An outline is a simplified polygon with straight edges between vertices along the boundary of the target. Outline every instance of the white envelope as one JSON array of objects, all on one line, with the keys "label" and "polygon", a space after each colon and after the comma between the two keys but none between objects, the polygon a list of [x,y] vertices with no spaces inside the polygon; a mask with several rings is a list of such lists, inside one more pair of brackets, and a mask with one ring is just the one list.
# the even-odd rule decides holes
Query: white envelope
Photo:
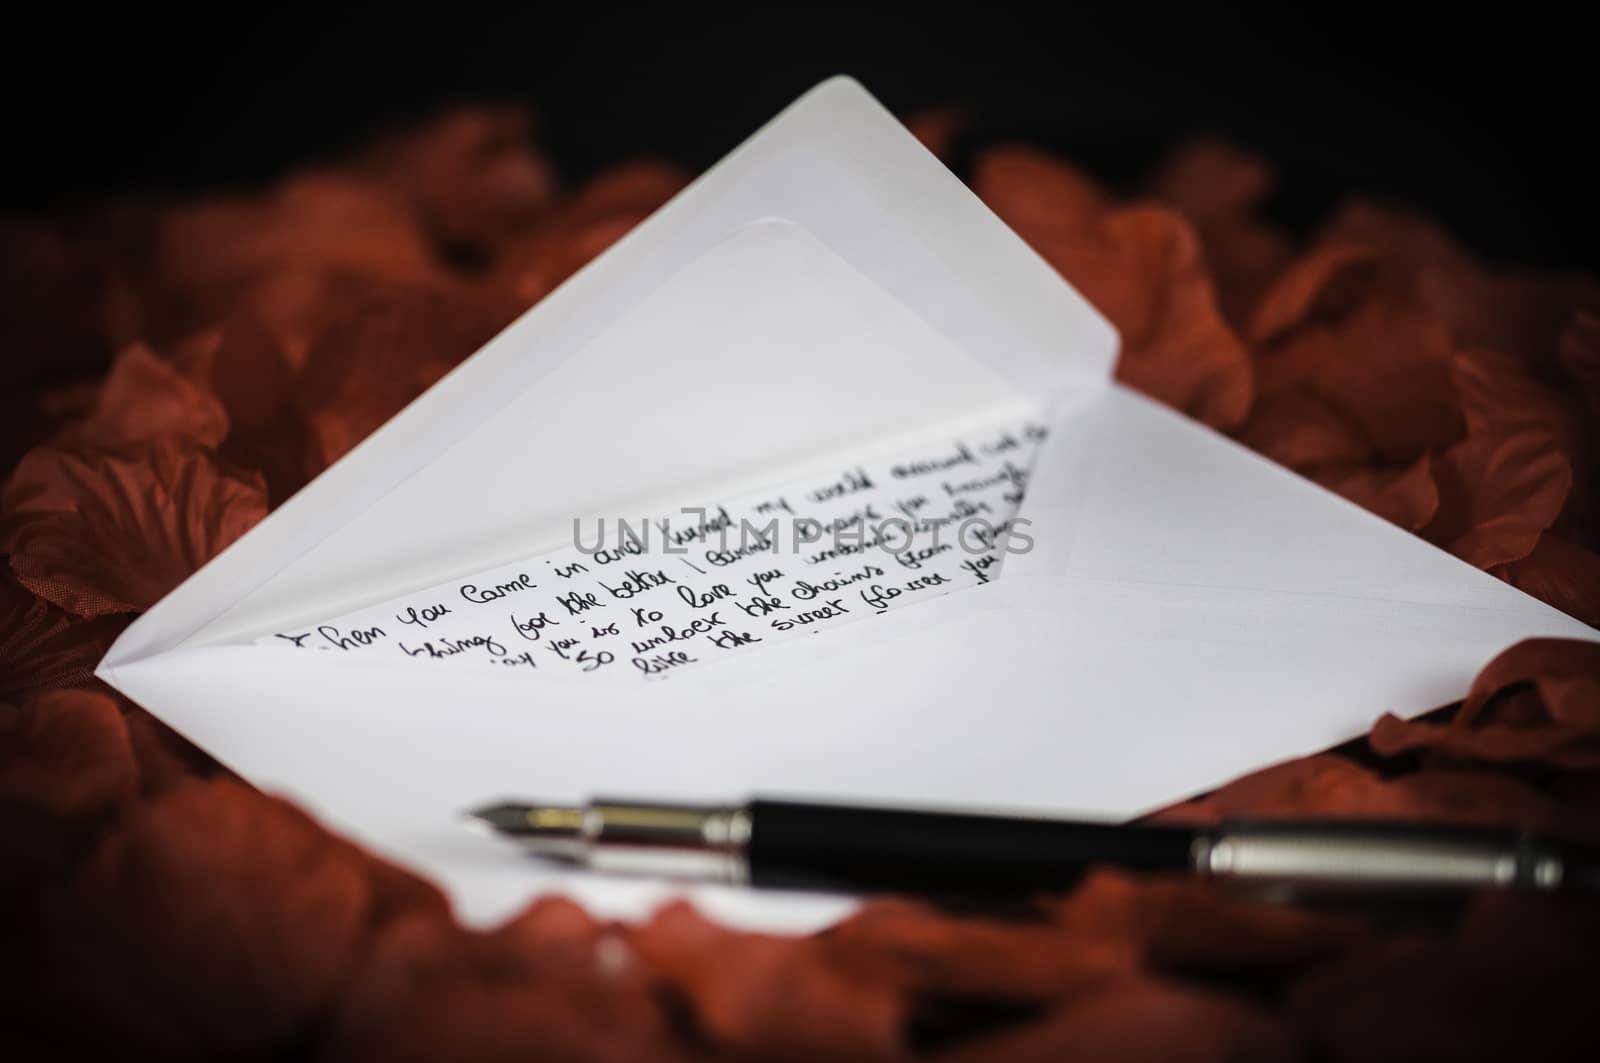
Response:
[{"label": "white envelope", "polygon": [[[461,829],[459,811],[505,794],[571,799],[598,793],[707,800],[770,794],[1125,817],[1362,732],[1381,711],[1412,715],[1459,697],[1488,657],[1526,636],[1594,637],[1594,631],[1210,431],[1109,382],[1117,341],[1110,326],[853,81],[839,77],[814,89],[138,620],[109,651],[98,674],[255,783],[293,798],[377,851],[437,879],[469,922],[498,922],[541,892],[568,891],[602,914],[633,918],[681,892],[726,921],[769,929],[810,930],[840,917],[853,900],[595,877],[531,864],[507,846]],[[1000,580],[643,687],[515,680],[444,667],[272,650],[250,640],[566,544],[575,517],[643,515],[706,493],[752,489],[868,454],[1031,413],[1051,423],[1023,504],[1037,546],[1007,560]]]}]

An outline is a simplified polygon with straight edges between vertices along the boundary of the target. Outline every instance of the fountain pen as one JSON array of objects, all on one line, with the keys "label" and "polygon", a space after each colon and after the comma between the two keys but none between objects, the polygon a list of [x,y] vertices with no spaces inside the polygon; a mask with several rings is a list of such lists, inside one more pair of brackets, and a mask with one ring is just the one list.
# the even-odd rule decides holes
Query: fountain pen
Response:
[{"label": "fountain pen", "polygon": [[1600,891],[1600,850],[1517,831],[1483,830],[1381,821],[1270,820],[1201,826],[1076,821],[758,799],[735,805],[693,805],[607,799],[580,805],[493,804],[467,813],[468,822],[515,843],[537,856],[601,872],[697,879],[775,888],[965,896],[1021,895],[1069,887],[1092,865],[1137,871],[1178,872],[1295,892],[1458,890],[1499,887],[1586,892]]}]

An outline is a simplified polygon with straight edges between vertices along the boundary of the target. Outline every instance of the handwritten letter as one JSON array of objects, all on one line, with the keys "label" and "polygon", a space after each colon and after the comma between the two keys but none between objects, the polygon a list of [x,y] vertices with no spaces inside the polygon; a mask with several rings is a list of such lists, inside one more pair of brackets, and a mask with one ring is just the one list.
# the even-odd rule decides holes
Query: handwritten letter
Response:
[{"label": "handwritten letter", "polygon": [[914,453],[848,465],[832,474],[658,517],[596,516],[574,521],[572,543],[562,549],[408,595],[306,628],[274,633],[257,641],[301,650],[375,655],[540,673],[577,673],[653,680],[787,638],[830,631],[886,611],[993,580],[1006,553],[1031,548],[1032,535],[1017,513],[1043,428],[1024,424],[994,428]]}]

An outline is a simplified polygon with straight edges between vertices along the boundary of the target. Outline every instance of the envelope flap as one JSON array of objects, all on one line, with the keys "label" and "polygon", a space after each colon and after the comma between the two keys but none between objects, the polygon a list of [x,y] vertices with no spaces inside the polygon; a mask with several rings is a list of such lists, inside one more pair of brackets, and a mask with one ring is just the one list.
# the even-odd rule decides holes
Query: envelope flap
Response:
[{"label": "envelope flap", "polygon": [[933,431],[1026,416],[1035,406],[984,364],[968,356],[792,222],[771,220],[751,223],[673,276],[582,349],[446,450],[197,632],[206,641],[244,639],[274,629],[323,620],[404,593],[570,545],[582,527],[638,522],[717,502],[730,491],[770,489],[821,463],[834,465]]},{"label": "envelope flap", "polygon": [[[631,308],[751,223],[774,218],[794,224],[901,307],[984,367],[1013,394],[1043,398],[1075,386],[1098,386],[1106,379],[1117,348],[1114,330],[855,82],[838,77],[811,91],[625,238],[604,253],[134,624],[107,656],[113,665],[165,650],[201,633],[211,622],[373,506],[588,347]],[[604,391],[573,397],[591,405],[598,431],[610,430]],[[696,394],[694,380],[665,380],[661,402]],[[516,490],[518,470],[508,470],[505,489]]]}]

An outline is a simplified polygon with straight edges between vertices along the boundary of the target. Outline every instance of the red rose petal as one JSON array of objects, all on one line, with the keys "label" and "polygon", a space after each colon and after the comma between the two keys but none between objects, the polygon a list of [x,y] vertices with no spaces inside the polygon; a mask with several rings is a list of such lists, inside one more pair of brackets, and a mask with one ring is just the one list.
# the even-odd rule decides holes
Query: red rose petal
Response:
[{"label": "red rose petal", "polygon": [[305,1036],[362,957],[375,911],[364,857],[336,843],[304,815],[229,781],[190,784],[155,802],[134,808],[123,828],[106,837],[62,896],[49,925],[64,1007],[91,1008],[105,1032],[123,1038],[136,1056],[233,1057],[252,1045],[285,1044]]},{"label": "red rose petal", "polygon": [[944,998],[980,994],[1038,1000],[1060,1000],[1101,987],[1138,970],[1138,944],[1097,920],[1086,923],[1060,919],[1057,927],[941,915],[926,906],[902,900],[878,899],[819,938],[826,962],[855,977],[916,995]]},{"label": "red rose petal", "polygon": [[227,411],[214,394],[138,343],[120,352],[98,394],[96,404],[89,417],[64,433],[62,443],[74,449],[124,450],[165,437],[185,439],[206,447],[217,447],[230,431]]},{"label": "red rose petal", "polygon": [[123,704],[124,723],[139,771],[141,797],[147,799],[163,796],[196,779],[229,774],[211,758],[154,717],[136,706]]},{"label": "red rose petal", "polygon": [[1325,324],[1343,317],[1368,293],[1377,271],[1377,254],[1364,244],[1341,242],[1321,242],[1284,270],[1254,308],[1246,334],[1253,343],[1264,344],[1275,342],[1294,329],[1309,323]]},{"label": "red rose petal", "polygon": [[373,299],[318,338],[309,364],[297,381],[292,401],[311,429],[306,474],[315,474],[344,455],[494,335],[497,326],[475,305],[424,293],[395,293],[389,298]]},{"label": "red rose petal", "polygon": [[207,386],[225,406],[233,426],[220,451],[225,458],[243,468],[260,470],[267,484],[271,503],[275,505],[296,492],[308,479],[305,454],[309,430],[301,414],[289,405],[294,373],[294,360],[280,336],[250,314],[240,314],[220,326],[189,338],[178,350],[176,359],[185,372]]},{"label": "red rose petal", "polygon": [[[1525,640],[1505,651],[1488,663],[1477,676],[1457,718],[1462,725],[1479,719],[1501,692],[1519,683],[1532,682],[1541,694],[1553,719],[1600,729],[1600,709],[1593,700],[1569,696],[1567,682],[1576,679],[1600,685],[1600,644],[1581,640],[1541,638]],[[1559,687],[1549,686],[1554,681]]]},{"label": "red rose petal", "polygon": [[1364,508],[1411,532],[1419,532],[1435,518],[1440,504],[1440,494],[1432,472],[1432,460],[1426,453],[1409,468],[1395,471],[1367,468],[1323,468],[1312,475],[1318,482]]},{"label": "red rose petal", "polygon": [[1348,205],[1323,229],[1322,240],[1358,242],[1374,249],[1385,260],[1383,286],[1414,300],[1448,329],[1457,344],[1506,351],[1531,366],[1550,362],[1558,336],[1576,307],[1600,308],[1600,288],[1591,278],[1494,271],[1483,265],[1443,229],[1414,213],[1360,202]]},{"label": "red rose petal", "polygon": [[106,617],[84,621],[72,617],[18,584],[9,572],[0,573],[0,702],[21,702],[29,696],[49,690],[90,684],[96,666],[126,623],[121,617]]},{"label": "red rose petal", "polygon": [[308,173],[283,182],[268,197],[213,200],[170,212],[160,220],[157,236],[159,250],[153,280],[164,308],[161,338],[182,339],[243,313],[255,316],[278,336],[297,368],[317,333],[348,312],[349,303],[377,287],[427,288],[447,283],[411,208],[400,195],[371,180],[338,173]]},{"label": "red rose petal", "polygon": [[428,291],[398,290],[367,300],[318,338],[305,371],[298,377],[290,400],[310,429],[306,474],[313,475],[342,456],[495,334],[497,323],[475,303]]},{"label": "red rose petal", "polygon": [[1390,468],[1409,465],[1431,448],[1447,446],[1462,438],[1466,429],[1448,373],[1452,348],[1447,331],[1434,319],[1413,306],[1385,298],[1371,298],[1335,322],[1302,326],[1257,360],[1258,388],[1264,402],[1294,393],[1314,395],[1354,423],[1375,448],[1378,459]]},{"label": "red rose petal", "polygon": [[422,224],[434,239],[448,248],[488,254],[547,210],[554,195],[556,180],[549,164],[533,149],[533,117],[525,108],[510,107],[453,109],[373,149],[360,161],[363,170],[398,192],[414,205]]},{"label": "red rose petal", "polygon": [[246,476],[227,470],[207,450],[167,437],[124,455],[104,453],[77,454],[50,447],[36,449],[23,460],[0,496],[5,516],[3,546],[17,579],[34,592],[72,612],[88,617],[145,610],[266,515],[265,488],[258,474]]},{"label": "red rose petal", "polygon": [[1195,226],[1202,240],[1221,302],[1231,322],[1241,323],[1289,259],[1292,251],[1287,237],[1255,217],[1254,208],[1270,192],[1273,182],[1272,170],[1262,159],[1221,142],[1200,139],[1181,148],[1162,167],[1150,185],[1153,197],[1177,209]]},{"label": "red rose petal", "polygon": [[1080,248],[1058,265],[1121,329],[1125,347],[1117,369],[1118,378],[1216,428],[1231,428],[1244,421],[1255,393],[1250,357],[1223,318],[1193,231],[1177,216],[1157,209],[1135,207],[1114,212],[1101,226],[1102,244]]},{"label": "red rose petal", "polygon": [[1511,434],[1525,430],[1551,434],[1556,448],[1572,470],[1573,482],[1565,518],[1587,525],[1596,514],[1592,488],[1594,469],[1590,456],[1596,442],[1582,400],[1551,388],[1511,356],[1478,350],[1462,352],[1452,360],[1450,370],[1471,435]]},{"label": "red rose petal", "polygon": [[977,160],[972,187],[988,206],[1036,249],[1056,246],[1059,241],[1077,239],[1111,204],[1093,180],[1073,167],[1042,152],[1024,146],[989,149]]},{"label": "red rose petal", "polygon": [[1263,159],[1220,141],[1203,139],[1184,144],[1165,161],[1151,182],[1150,191],[1154,197],[1173,206],[1199,225],[1249,211],[1270,193],[1274,180],[1271,166]]},{"label": "red rose petal", "polygon": [[1402,721],[1389,715],[1379,720],[1369,738],[1374,749],[1384,755],[1429,748],[1456,758],[1493,762],[1539,762],[1581,771],[1600,767],[1600,644],[1567,639],[1533,639],[1517,644],[1494,659],[1480,672],[1458,714],[1447,724]]},{"label": "red rose petal", "polygon": [[292,372],[291,361],[279,337],[253,317],[241,314],[224,325],[193,338],[178,354],[184,372],[202,385],[221,402],[231,423],[240,428],[262,428],[276,418],[288,394]]},{"label": "red rose petal", "polygon": [[921,143],[934,155],[944,161],[948,162],[957,138],[965,131],[970,122],[970,116],[965,109],[957,107],[943,107],[920,112],[906,118],[903,123]]},{"label": "red rose petal", "polygon": [[741,934],[710,924],[684,904],[665,907],[649,923],[630,932],[629,944],[652,969],[671,978],[687,996],[698,1028],[714,1043],[736,1054],[750,1054],[765,1044],[785,1044],[793,1058],[885,1057],[895,1053],[903,1014],[902,1003],[888,986],[859,982],[816,960],[820,946],[814,941]]},{"label": "red rose petal", "polygon": [[1097,943],[1104,952],[1119,947],[1131,954],[1134,945],[1146,965],[1165,971],[1195,971],[1209,965],[1237,973],[1246,970],[1283,974],[1328,959],[1370,936],[1359,921],[1312,911],[1281,907],[1234,895],[1197,880],[1166,876],[1135,876],[1121,871],[1092,871],[1071,895],[1048,906],[1053,925]]},{"label": "red rose petal", "polygon": [[[1474,435],[1530,429],[1546,431],[1556,435],[1565,443],[1575,442],[1581,435],[1583,426],[1578,411],[1565,397],[1544,384],[1512,357],[1483,350],[1468,350],[1455,355],[1450,364],[1451,379],[1459,395],[1469,434]],[[1569,459],[1576,452],[1577,446],[1567,450]]]},{"label": "red rose petal", "polygon": [[1436,520],[1424,531],[1425,536],[1469,563],[1485,569],[1523,559],[1533,551],[1542,533],[1553,524],[1566,504],[1572,483],[1572,470],[1559,449],[1554,436],[1540,431],[1529,430],[1511,433],[1473,436],[1447,449],[1433,467],[1441,498]]},{"label": "red rose petal", "polygon": [[[50,692],[19,706],[0,702],[0,869],[0,940],[5,940],[7,963],[0,966],[0,982],[8,991],[7,1002],[14,1007],[47,990],[41,983],[37,953],[41,907],[57,896],[85,846],[127,806],[137,790],[139,775],[115,701],[106,695],[80,690]],[[6,976],[14,970],[30,976],[19,984]],[[9,1028],[0,1031],[0,1045],[5,1044]]]},{"label": "red rose petal", "polygon": [[1600,770],[1600,739],[1590,729],[1557,725],[1532,728],[1502,724],[1487,724],[1467,729],[1404,721],[1392,716],[1384,716],[1375,725],[1368,739],[1375,750],[1384,755],[1391,756],[1419,750],[1428,750],[1443,754],[1455,760],[1494,763],[1532,763],[1549,765],[1577,771]]},{"label": "red rose petal", "polygon": [[491,300],[515,314],[536,303],[578,269],[662,205],[687,184],[687,176],[676,168],[658,163],[637,163],[606,172],[582,189],[576,197],[547,213],[531,231],[505,246],[489,287]]},{"label": "red rose petal", "polygon": [[1493,568],[1495,574],[1525,592],[1592,626],[1600,627],[1600,553],[1586,549],[1547,531],[1541,535],[1533,551],[1524,558]]},{"label": "red rose petal", "polygon": [[1316,395],[1294,390],[1264,398],[1255,404],[1248,420],[1234,433],[1240,442],[1279,463],[1301,472],[1329,465],[1345,467],[1367,463],[1373,459],[1373,448],[1357,424]]},{"label": "red rose petal", "polygon": [[220,199],[184,208],[168,215],[162,230],[162,262],[180,288],[201,295],[237,295],[242,285],[286,267],[320,267],[405,283],[430,282],[439,274],[408,206],[398,197],[374,182],[332,172],[303,174],[283,182],[267,197],[251,199]]},{"label": "red rose petal", "polygon": [[349,988],[329,1040],[330,1058],[395,1061],[466,1060],[525,1060],[531,1050],[541,1058],[610,1060],[657,1059],[669,1063],[687,1056],[672,1044],[673,1032],[659,998],[662,986],[631,952],[624,934],[595,921],[569,900],[547,898],[493,934],[472,934],[441,918],[404,917],[391,922],[380,935],[370,959]]},{"label": "red rose petal", "polygon": [[116,701],[108,695],[84,690],[51,691],[21,706],[0,705],[0,804],[29,807],[53,818],[79,821],[106,816],[132,797],[138,785],[138,773],[129,740]]},{"label": "red rose petal", "polygon": [[1254,394],[1250,357],[1222,315],[1197,236],[1187,221],[1171,210],[1146,205],[1107,210],[1097,189],[1069,168],[1026,150],[989,152],[979,166],[974,187],[982,198],[1119,328],[1123,348],[1117,371],[1119,379],[1215,427],[1232,428],[1245,418]]},{"label": "red rose petal", "polygon": [[1244,419],[1252,402],[1253,386],[1250,357],[1224,321],[1203,266],[1196,237],[1178,216],[1155,208],[1135,207],[1111,213],[1089,237],[1043,252],[1118,327],[1124,344],[1116,372],[1119,379],[1213,427],[1232,428]]}]

